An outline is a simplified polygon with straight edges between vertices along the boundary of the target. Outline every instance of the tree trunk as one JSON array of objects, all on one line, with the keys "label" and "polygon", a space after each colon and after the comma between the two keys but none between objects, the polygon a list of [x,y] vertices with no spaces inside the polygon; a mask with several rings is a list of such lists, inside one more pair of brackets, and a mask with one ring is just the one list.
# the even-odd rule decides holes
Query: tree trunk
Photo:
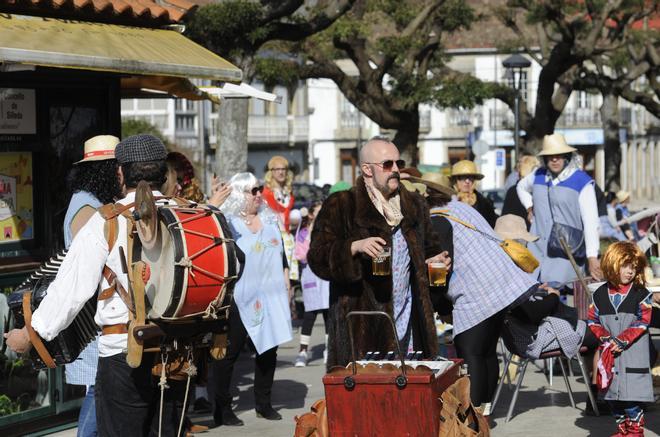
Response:
[{"label": "tree trunk", "polygon": [[219,108],[218,129],[218,144],[215,155],[215,171],[218,176],[225,181],[238,172],[243,172],[247,170],[247,154],[248,150],[247,141],[248,111],[248,98],[242,99],[229,99],[223,100]]},{"label": "tree trunk", "polygon": [[398,129],[394,137],[393,142],[398,148],[402,159],[406,160],[406,166],[411,166],[416,167],[419,163],[419,151],[417,145],[419,134],[419,113],[416,107],[415,109],[410,111],[408,120],[405,120],[402,124],[405,128]]},{"label": "tree trunk", "polygon": [[619,189],[620,168],[621,160],[621,153],[619,137],[619,129],[618,98],[612,94],[607,94],[603,93],[603,102],[600,111],[602,125],[604,133],[605,165],[605,183],[604,190],[611,191],[615,191]]}]

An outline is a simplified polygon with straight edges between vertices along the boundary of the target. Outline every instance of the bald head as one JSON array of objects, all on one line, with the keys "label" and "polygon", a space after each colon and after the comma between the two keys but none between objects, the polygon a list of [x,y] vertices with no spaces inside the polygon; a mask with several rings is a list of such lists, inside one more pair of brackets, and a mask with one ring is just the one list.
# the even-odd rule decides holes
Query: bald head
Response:
[{"label": "bald head", "polygon": [[381,192],[386,198],[398,192],[400,175],[399,172],[399,165],[403,166],[403,162],[399,160],[400,156],[397,148],[389,139],[381,137],[375,137],[371,139],[361,148],[359,157],[362,173],[366,183],[373,186]]},{"label": "bald head", "polygon": [[361,148],[359,154],[359,158],[360,164],[379,162],[385,159],[390,159],[381,157],[395,149],[398,156],[398,150],[396,147],[387,137],[375,136],[366,142]]}]

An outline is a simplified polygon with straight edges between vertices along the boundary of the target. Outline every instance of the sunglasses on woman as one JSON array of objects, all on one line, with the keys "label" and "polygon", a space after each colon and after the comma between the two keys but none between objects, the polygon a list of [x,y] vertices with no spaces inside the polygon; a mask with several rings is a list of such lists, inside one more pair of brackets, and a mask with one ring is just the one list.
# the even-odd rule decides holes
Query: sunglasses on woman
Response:
[{"label": "sunglasses on woman", "polygon": [[254,186],[249,192],[254,196],[256,196],[258,192],[259,193],[263,192],[264,186]]},{"label": "sunglasses on woman", "polygon": [[404,168],[405,166],[405,160],[400,159],[398,160],[385,160],[381,162],[370,162],[366,163],[369,164],[378,165],[382,167],[384,171],[390,171],[392,170],[395,163],[396,163],[398,169]]}]

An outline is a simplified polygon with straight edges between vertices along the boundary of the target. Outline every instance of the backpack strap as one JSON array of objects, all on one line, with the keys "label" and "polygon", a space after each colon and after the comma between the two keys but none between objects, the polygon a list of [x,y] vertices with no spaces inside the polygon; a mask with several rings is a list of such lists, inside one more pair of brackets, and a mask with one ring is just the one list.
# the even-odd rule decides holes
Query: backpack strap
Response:
[{"label": "backpack strap", "polygon": [[41,338],[32,327],[31,323],[32,317],[31,300],[32,292],[25,292],[22,297],[22,306],[25,325],[28,332],[31,344],[32,344],[40,357],[48,368],[55,368],[56,364],[52,356],[45,346]]},{"label": "backpack strap", "polygon": [[[115,246],[118,236],[118,216],[123,215],[128,221],[128,241],[129,263],[131,259],[133,238],[132,234],[134,219],[130,211],[134,204],[133,202],[125,205],[113,203],[104,205],[98,209],[99,214],[105,219],[104,232],[108,246],[108,253],[110,253]],[[110,286],[102,291],[98,294],[97,301],[110,299],[116,291],[131,313],[134,312],[134,305],[130,295],[118,280],[115,272],[107,265],[105,265],[102,274]]]}]

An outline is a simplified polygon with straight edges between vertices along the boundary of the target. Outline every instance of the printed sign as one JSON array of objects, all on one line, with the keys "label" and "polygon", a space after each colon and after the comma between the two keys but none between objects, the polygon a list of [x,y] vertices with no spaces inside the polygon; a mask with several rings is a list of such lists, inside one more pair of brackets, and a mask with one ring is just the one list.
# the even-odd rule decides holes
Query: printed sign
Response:
[{"label": "printed sign", "polygon": [[32,154],[28,152],[14,152],[10,153],[0,153],[0,228],[3,232],[0,236],[0,243],[5,243],[33,239],[33,193],[32,170]]},{"label": "printed sign", "polygon": [[7,88],[0,88],[0,135],[32,134],[36,134],[36,110],[35,89]]},{"label": "printed sign", "polygon": [[506,168],[506,153],[505,149],[495,149],[495,162],[496,170],[505,170]]}]

